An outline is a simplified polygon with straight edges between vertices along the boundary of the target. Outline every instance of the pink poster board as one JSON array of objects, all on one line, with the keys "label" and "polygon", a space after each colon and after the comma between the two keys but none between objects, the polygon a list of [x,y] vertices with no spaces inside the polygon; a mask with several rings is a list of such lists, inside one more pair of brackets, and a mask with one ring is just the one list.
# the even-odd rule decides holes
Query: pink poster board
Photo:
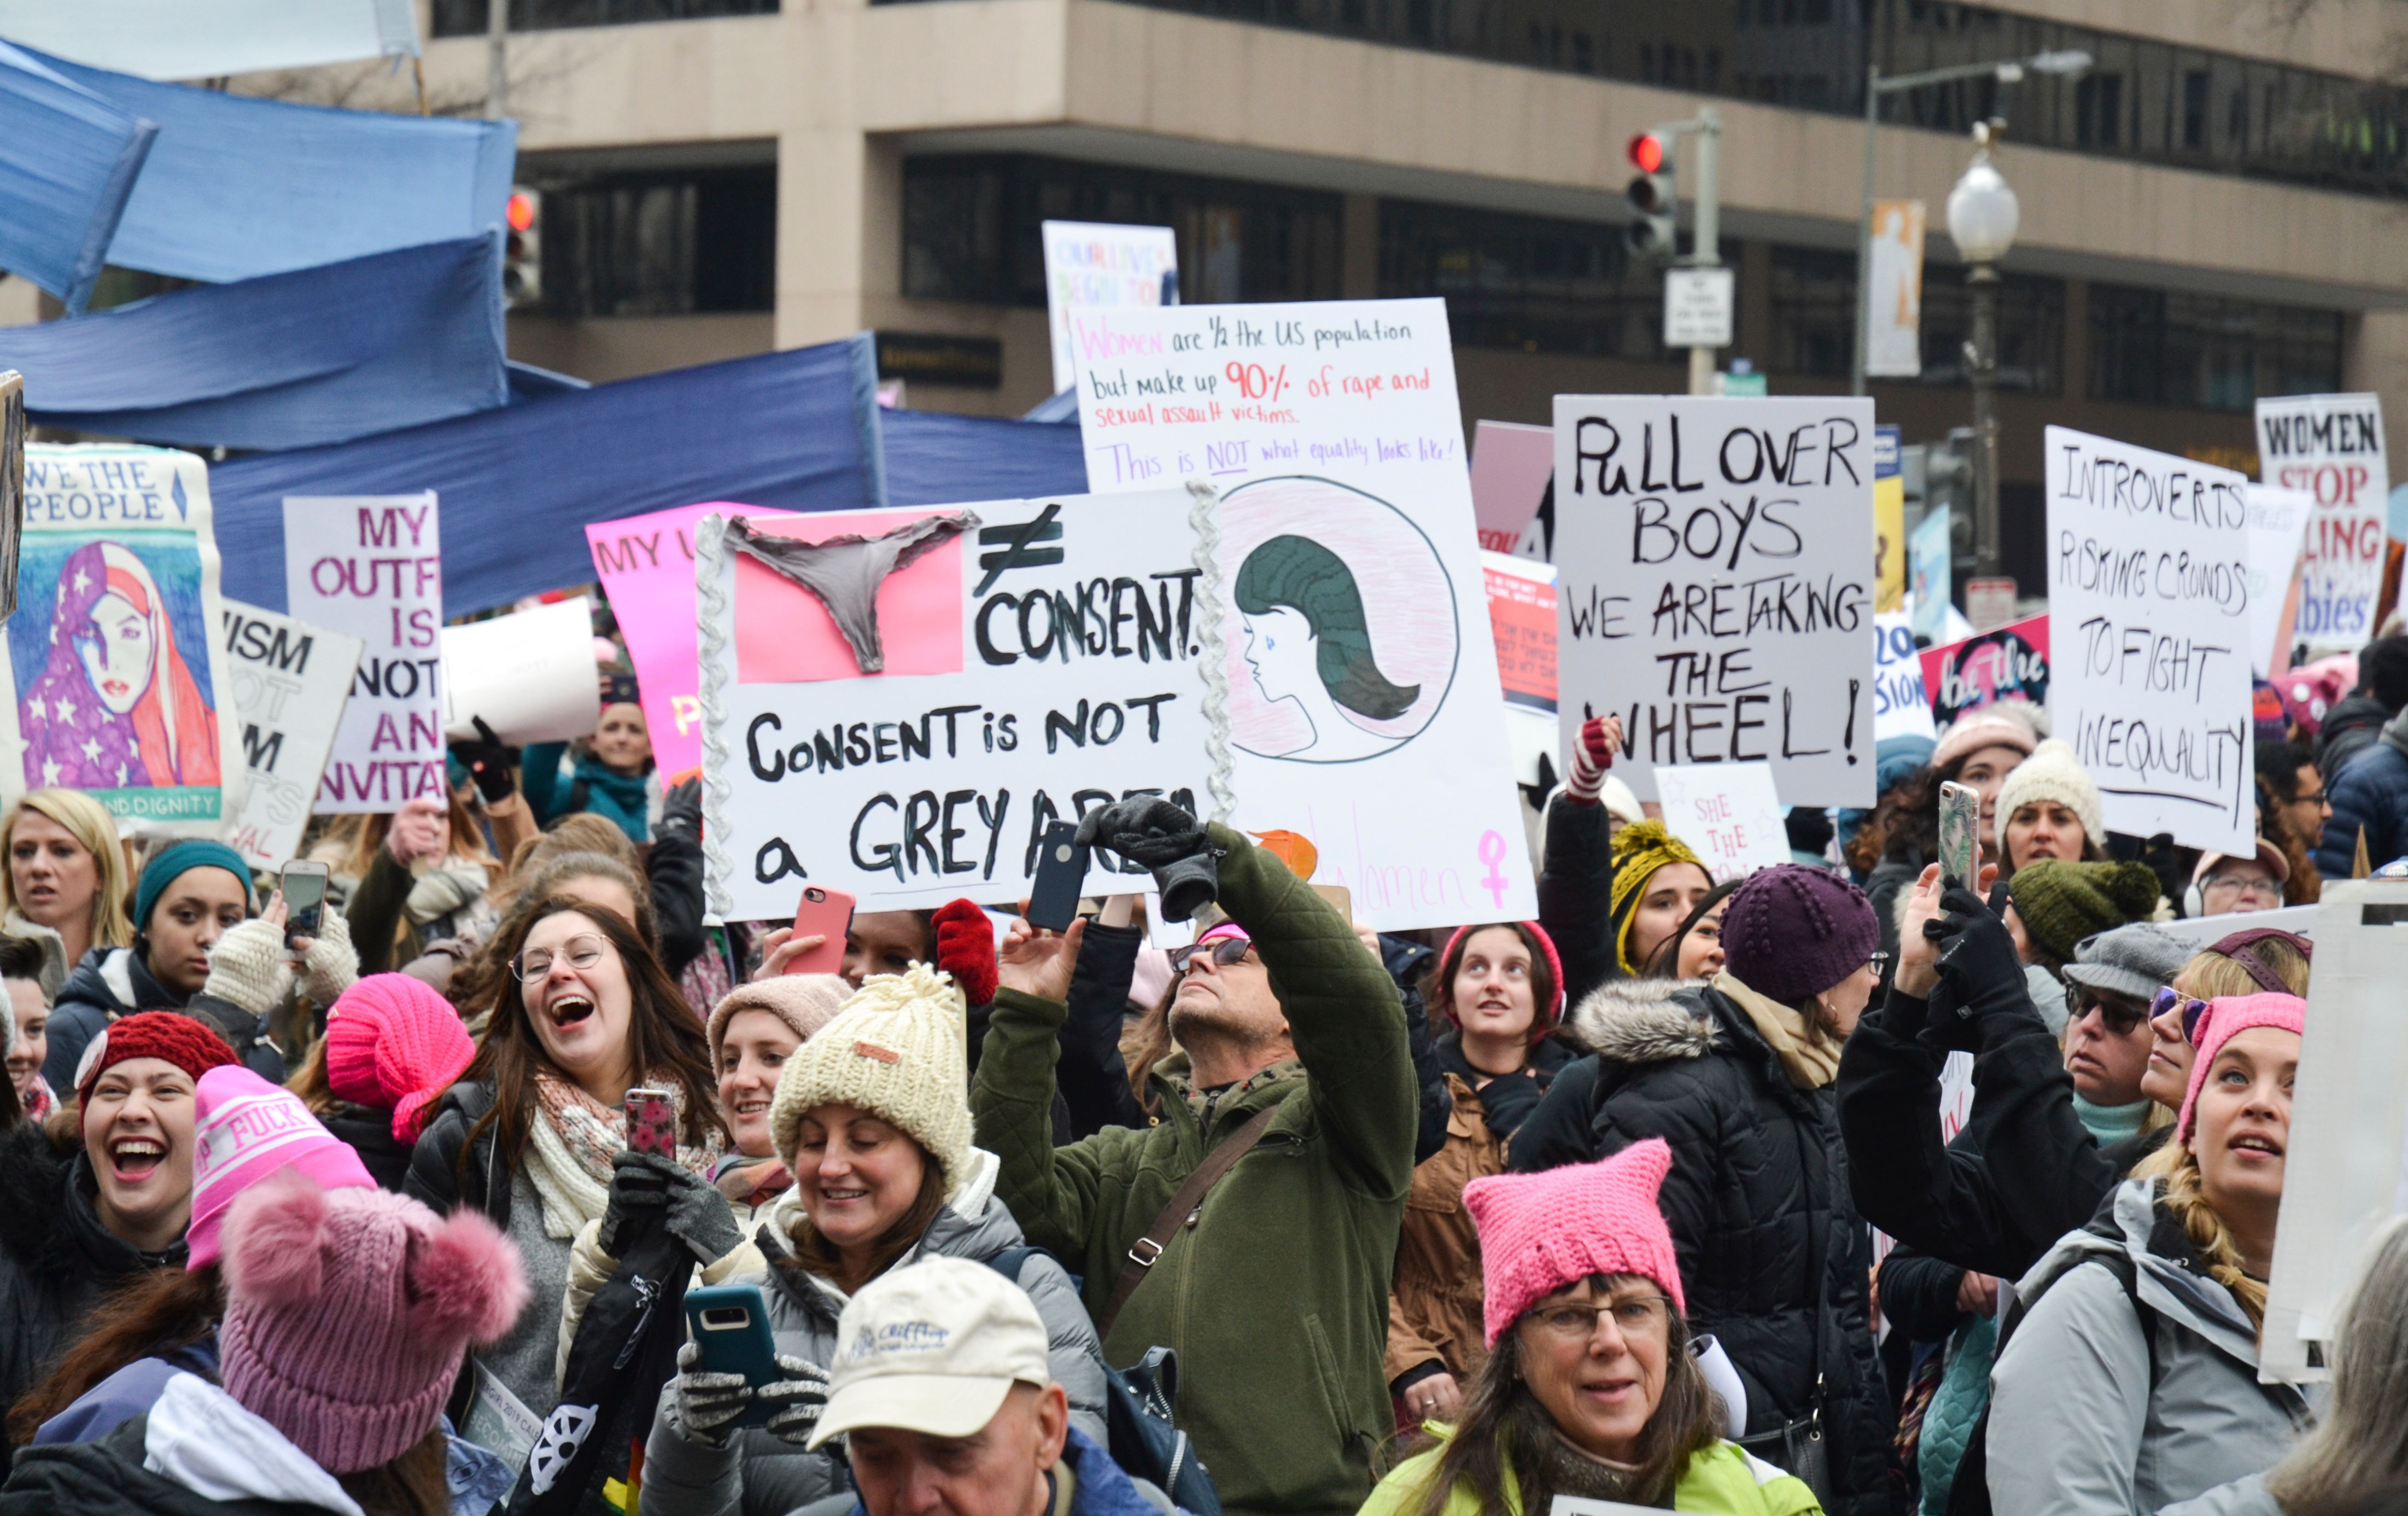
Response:
[{"label": "pink poster board", "polygon": [[1538,512],[1554,468],[1553,428],[1546,426],[1482,420],[1476,423],[1470,467],[1470,486],[1481,547],[1490,551],[1512,553]]}]

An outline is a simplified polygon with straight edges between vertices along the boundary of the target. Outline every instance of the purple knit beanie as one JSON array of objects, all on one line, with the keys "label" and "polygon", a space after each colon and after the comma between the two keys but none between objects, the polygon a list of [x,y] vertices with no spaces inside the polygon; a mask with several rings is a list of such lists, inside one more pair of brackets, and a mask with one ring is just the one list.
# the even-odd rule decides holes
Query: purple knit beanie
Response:
[{"label": "purple knit beanie", "polygon": [[1867,964],[1881,940],[1877,917],[1865,893],[1841,875],[1821,868],[1784,863],[1755,873],[1732,893],[1723,915],[1721,933],[1726,971],[1756,992],[1786,1003],[1797,1003],[1827,991]]}]

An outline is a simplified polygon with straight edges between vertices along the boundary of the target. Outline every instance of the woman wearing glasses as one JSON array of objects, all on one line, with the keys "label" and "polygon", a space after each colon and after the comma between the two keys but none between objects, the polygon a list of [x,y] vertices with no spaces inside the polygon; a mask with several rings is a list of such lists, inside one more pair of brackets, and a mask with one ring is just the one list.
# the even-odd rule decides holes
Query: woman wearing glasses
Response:
[{"label": "woman wearing glasses", "polygon": [[601,1218],[609,1202],[614,1155],[626,1146],[625,1093],[635,1086],[667,1089],[679,1108],[678,1164],[706,1177],[724,1145],[707,1038],[659,960],[624,918],[566,897],[525,902],[499,931],[495,946],[511,968],[473,1062],[444,1097],[413,1153],[406,1191],[442,1212],[465,1206],[480,1210],[514,1239],[525,1266],[534,1302],[510,1333],[475,1360],[538,1418],[548,1416],[555,1403],[557,1338],[572,1241],[584,1223]]},{"label": "woman wearing glasses", "polygon": [[1376,1489],[1359,1516],[1541,1516],[1562,1496],[1734,1516],[1803,1516],[1821,1508],[1807,1483],[1723,1438],[1727,1408],[1710,1387],[1693,1350],[1675,1240],[1658,1206],[1659,1189],[1680,1162],[1667,1143],[1650,1138],[1598,1162],[1474,1180],[1464,1197],[1478,1227],[1484,1279],[1484,1337],[1489,1354],[1452,1424],[1432,1421],[1422,1428],[1430,1445],[1394,1469]]}]

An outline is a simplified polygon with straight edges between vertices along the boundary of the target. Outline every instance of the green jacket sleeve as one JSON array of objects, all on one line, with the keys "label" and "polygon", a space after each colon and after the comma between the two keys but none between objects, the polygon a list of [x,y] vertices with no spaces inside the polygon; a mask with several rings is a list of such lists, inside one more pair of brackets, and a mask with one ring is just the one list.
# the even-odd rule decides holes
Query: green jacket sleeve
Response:
[{"label": "green jacket sleeve", "polygon": [[1306,1069],[1314,1119],[1350,1183],[1378,1199],[1401,1202],[1411,1186],[1419,1100],[1400,993],[1381,961],[1366,949],[1348,921],[1272,855],[1254,847],[1241,833],[1214,823],[1207,834],[1219,852],[1219,904],[1253,938],[1289,1023],[1297,1054]]},{"label": "green jacket sleeve", "polygon": [[1137,1134],[1114,1128],[1057,1149],[1054,1145],[1052,1118],[1059,1032],[1067,1017],[1067,1005],[1006,988],[997,991],[971,1093],[975,1142],[998,1157],[997,1192],[1032,1244],[1067,1260],[1085,1259],[1097,1216],[1098,1191],[1110,1151]]},{"label": "green jacket sleeve", "polygon": [[395,946],[399,937],[404,909],[414,882],[408,870],[398,863],[386,847],[379,846],[361,883],[352,893],[346,915],[361,975],[386,972],[395,967]]}]

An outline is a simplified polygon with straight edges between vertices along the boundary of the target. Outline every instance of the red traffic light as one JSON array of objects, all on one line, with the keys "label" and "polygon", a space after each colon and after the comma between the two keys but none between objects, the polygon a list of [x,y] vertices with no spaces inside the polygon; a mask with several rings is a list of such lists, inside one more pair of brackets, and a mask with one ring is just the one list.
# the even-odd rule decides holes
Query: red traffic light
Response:
[{"label": "red traffic light", "polygon": [[1642,133],[1632,137],[1627,149],[1629,159],[1641,172],[1651,174],[1657,172],[1666,161],[1666,145],[1663,139],[1651,133]]},{"label": "red traffic light", "polygon": [[534,196],[523,190],[510,195],[506,205],[506,218],[508,225],[514,231],[525,231],[533,227],[537,218],[537,204]]}]

